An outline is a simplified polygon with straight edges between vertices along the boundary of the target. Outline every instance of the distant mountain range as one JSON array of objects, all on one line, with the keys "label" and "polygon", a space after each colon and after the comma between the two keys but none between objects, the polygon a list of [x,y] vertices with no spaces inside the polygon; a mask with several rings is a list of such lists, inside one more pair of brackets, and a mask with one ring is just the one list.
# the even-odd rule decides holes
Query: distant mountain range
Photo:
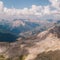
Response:
[{"label": "distant mountain range", "polygon": [[[44,23],[46,24],[39,22],[40,23],[34,22],[29,22],[28,20],[24,19],[13,19],[15,20],[11,23],[10,24],[7,20],[7,22],[4,20],[3,19],[1,23],[0,21],[0,41],[3,42],[10,42],[17,41],[15,40],[19,37],[21,37],[25,38],[30,37],[34,35],[39,33],[40,32],[44,31],[53,26],[55,24],[51,21],[53,20],[47,20],[50,22]],[[60,21],[58,19],[57,23],[59,23]]]},{"label": "distant mountain range", "polygon": [[[43,21],[43,20],[35,20],[35,22],[33,20],[30,20],[30,19],[13,19],[11,22],[10,20],[2,19],[0,20],[0,29],[5,30],[14,33],[14,34],[19,34],[23,32],[27,32],[27,31],[30,31],[39,27],[45,28],[43,26],[48,27],[48,26],[51,26],[53,23],[55,23],[56,21],[52,20],[52,19],[48,19]],[[58,20],[57,21],[58,21]]]},{"label": "distant mountain range", "polygon": [[40,24],[32,22],[26,21],[28,20],[20,19],[14,19],[13,22],[5,21],[7,20],[2,20],[0,23],[0,29],[8,31],[13,33],[18,34],[22,32],[25,32],[33,29],[39,26],[40,26]]}]

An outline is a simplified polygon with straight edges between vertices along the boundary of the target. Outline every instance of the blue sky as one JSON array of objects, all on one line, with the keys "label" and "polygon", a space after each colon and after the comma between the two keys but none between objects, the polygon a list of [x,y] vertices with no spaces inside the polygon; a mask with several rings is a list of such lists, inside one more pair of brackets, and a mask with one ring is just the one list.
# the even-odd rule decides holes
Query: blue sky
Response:
[{"label": "blue sky", "polygon": [[17,8],[21,8],[28,7],[28,8],[32,6],[33,5],[46,5],[50,4],[49,1],[50,0],[0,0],[1,1],[3,2],[5,7],[12,8],[12,7]]},{"label": "blue sky", "polygon": [[[10,17],[11,18],[13,17],[15,19],[15,18],[30,18],[30,19],[32,18],[35,19],[35,18],[39,18],[39,19],[44,18],[45,19],[46,18],[46,19],[50,17],[50,18],[53,18],[54,19],[55,18],[55,19],[58,19],[58,18],[60,19],[60,0],[0,0],[0,16],[2,18],[4,17],[4,18]],[[54,17],[52,17],[52,14]],[[47,18],[46,17],[47,16]],[[12,8],[13,7],[13,8]],[[45,17],[45,18],[44,17]],[[9,19],[9,18],[8,18]]]}]

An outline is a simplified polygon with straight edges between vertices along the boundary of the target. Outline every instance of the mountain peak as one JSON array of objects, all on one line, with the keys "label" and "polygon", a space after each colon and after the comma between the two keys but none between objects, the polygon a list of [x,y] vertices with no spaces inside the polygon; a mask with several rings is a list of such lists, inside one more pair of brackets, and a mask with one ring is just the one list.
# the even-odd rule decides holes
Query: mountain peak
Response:
[{"label": "mountain peak", "polygon": [[52,37],[50,38],[55,37],[60,38],[60,25],[58,24],[55,25],[47,30],[42,32],[37,35],[37,37],[38,37],[42,40],[46,39],[48,37]]},{"label": "mountain peak", "polygon": [[55,26],[49,30],[49,33],[51,33],[58,37],[59,39],[60,37],[60,25],[57,25]]}]

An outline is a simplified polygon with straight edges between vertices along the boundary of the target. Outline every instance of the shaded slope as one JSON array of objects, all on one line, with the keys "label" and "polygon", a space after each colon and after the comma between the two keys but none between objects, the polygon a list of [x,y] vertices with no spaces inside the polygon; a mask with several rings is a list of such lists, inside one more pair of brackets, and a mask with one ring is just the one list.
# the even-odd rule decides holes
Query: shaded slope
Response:
[{"label": "shaded slope", "polygon": [[16,41],[17,37],[17,36],[11,33],[5,31],[4,33],[4,31],[0,31],[0,42],[12,42]]}]

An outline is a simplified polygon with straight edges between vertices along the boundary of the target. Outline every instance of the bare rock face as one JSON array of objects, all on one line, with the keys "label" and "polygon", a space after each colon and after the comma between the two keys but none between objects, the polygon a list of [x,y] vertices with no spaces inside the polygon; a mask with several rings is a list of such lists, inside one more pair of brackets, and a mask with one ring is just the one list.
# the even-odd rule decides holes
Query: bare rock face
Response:
[{"label": "bare rock face", "polygon": [[37,57],[33,60],[60,60],[60,50],[56,50],[54,51],[44,52],[37,55]]},{"label": "bare rock face", "polygon": [[[59,60],[60,59],[59,55],[60,57],[60,53],[58,53],[60,50],[60,26],[53,26],[53,27],[49,29],[46,31],[42,32],[38,34],[36,40],[40,40],[37,42],[36,42],[34,46],[30,48],[29,47],[29,51],[30,53],[26,59],[27,60]],[[53,52],[48,52],[51,51]],[[55,55],[56,52],[56,56]],[[58,58],[57,56],[58,54]],[[57,50],[58,51],[56,51],[56,50]],[[46,54],[45,55],[45,53],[46,53]]]},{"label": "bare rock face", "polygon": [[56,26],[52,29],[48,31],[53,34],[59,38],[60,38],[60,26]]},{"label": "bare rock face", "polygon": [[2,54],[6,52],[7,50],[8,48],[9,50],[9,43],[4,42],[0,42],[0,54]]},{"label": "bare rock face", "polygon": [[[18,41],[11,43],[0,43],[0,53],[7,57],[12,58],[11,60],[18,60],[14,58],[26,56],[27,57],[23,59],[26,60],[45,60],[43,59],[48,60],[59,60],[60,59],[59,55],[60,57],[60,26],[53,26],[53,27],[36,35],[34,37],[33,35],[31,39],[31,37],[29,38],[24,39],[26,40],[22,39],[18,39]],[[24,58],[19,59],[21,60]],[[57,56],[58,54],[58,58]],[[55,54],[56,54],[56,55],[55,56]]]},{"label": "bare rock face", "polygon": [[54,36],[58,38],[60,38],[60,26],[56,26],[58,25],[54,26],[46,31],[43,32],[38,34],[37,37],[40,37],[42,40],[46,38],[50,35]]}]

